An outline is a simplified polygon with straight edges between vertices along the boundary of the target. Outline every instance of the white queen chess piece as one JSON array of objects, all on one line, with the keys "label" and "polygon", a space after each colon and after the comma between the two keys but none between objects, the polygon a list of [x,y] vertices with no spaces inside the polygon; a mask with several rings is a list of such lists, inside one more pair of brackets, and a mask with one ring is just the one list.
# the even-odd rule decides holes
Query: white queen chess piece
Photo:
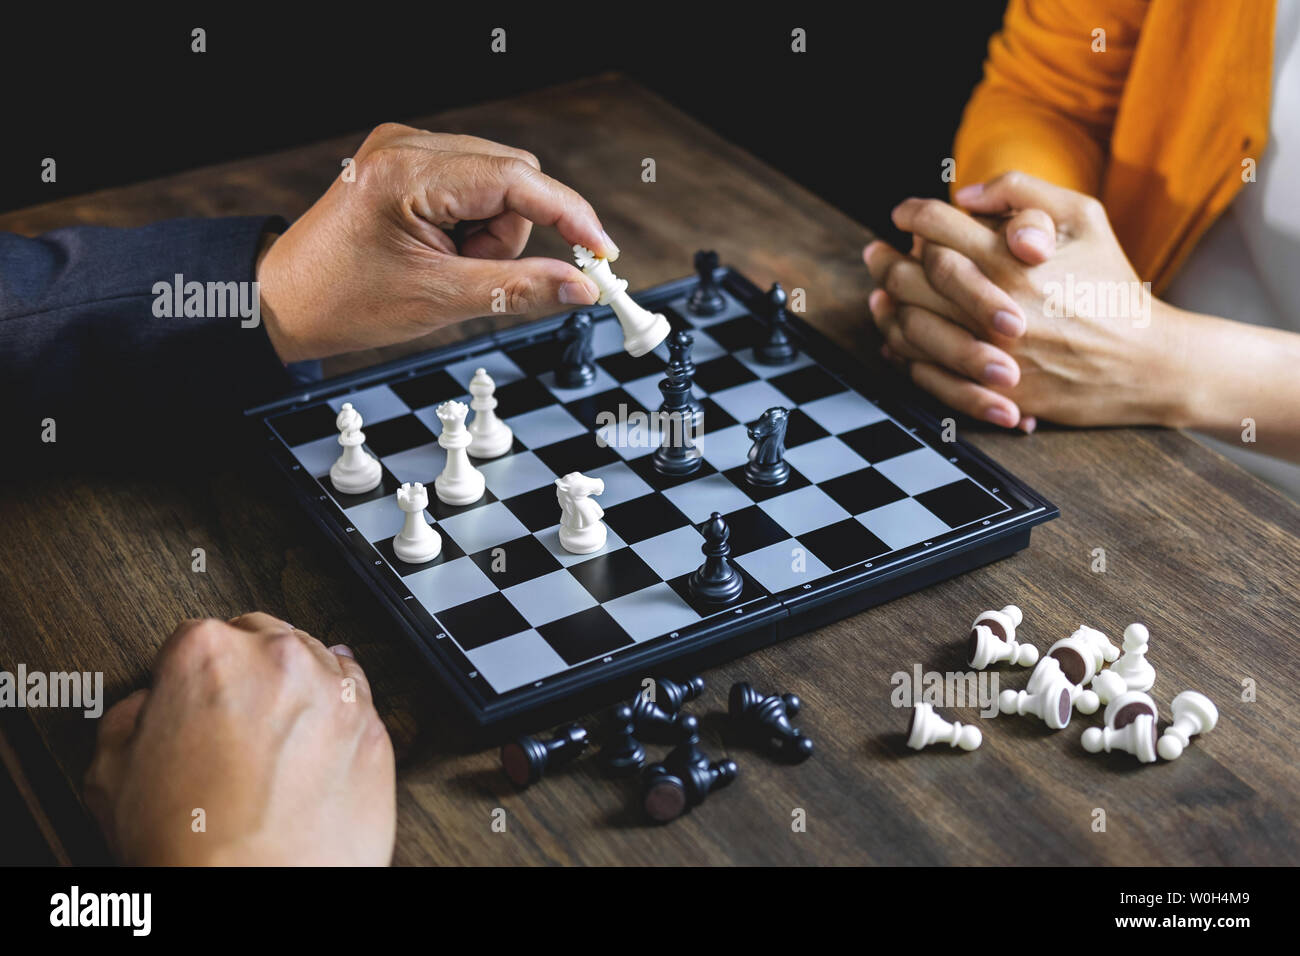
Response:
[{"label": "white queen chess piece", "polygon": [[330,468],[330,477],[335,489],[344,494],[364,494],[378,487],[382,479],[382,470],[379,462],[368,454],[362,446],[366,437],[361,430],[363,419],[350,403],[343,403],[336,419],[336,426],[340,432],[338,442],[343,448],[343,452]]},{"label": "white queen chess piece", "polygon": [[624,335],[624,348],[633,357],[643,356],[662,343],[672,329],[665,315],[650,312],[636,303],[626,291],[627,281],[614,275],[607,259],[596,257],[592,251],[580,245],[574,245],[573,252],[577,265],[596,285],[600,292],[597,304],[610,306],[621,324]]},{"label": "white queen chess piece", "polygon": [[470,407],[476,414],[467,427],[472,439],[468,449],[469,454],[480,459],[493,459],[505,454],[513,444],[513,431],[496,414],[497,400],[494,396],[496,385],[484,368],[477,368],[469,385],[469,390],[472,396]]},{"label": "white queen chess piece", "polygon": [[436,414],[443,426],[437,442],[447,452],[446,465],[435,481],[435,492],[439,500],[449,505],[468,505],[478,500],[485,492],[485,478],[469,461],[467,450],[472,438],[464,423],[469,410],[465,404],[457,401],[448,401],[437,407]]},{"label": "white queen chess piece", "polygon": [[428,495],[425,486],[418,482],[413,484],[408,482],[401,485],[397,492],[398,507],[405,513],[404,527],[392,540],[394,552],[399,559],[409,564],[421,564],[433,560],[440,553],[442,545],[441,535],[427,523],[424,512],[428,504]]},{"label": "white queen chess piece", "polygon": [[557,499],[561,509],[559,540],[563,548],[573,554],[587,554],[600,550],[606,543],[607,529],[602,520],[604,513],[600,505],[588,496],[604,494],[604,480],[590,478],[578,472],[572,472],[556,480]]}]

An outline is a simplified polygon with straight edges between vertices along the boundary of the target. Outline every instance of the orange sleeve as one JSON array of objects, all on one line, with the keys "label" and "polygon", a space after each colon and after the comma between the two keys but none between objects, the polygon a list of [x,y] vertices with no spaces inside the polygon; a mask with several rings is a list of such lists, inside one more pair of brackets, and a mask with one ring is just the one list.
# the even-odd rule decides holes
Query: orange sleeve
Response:
[{"label": "orange sleeve", "polygon": [[[986,181],[1013,168],[1094,196],[1100,193],[1111,132],[1148,5],[1147,0],[1010,0],[1001,31],[991,38],[983,77],[967,103],[954,145],[956,179],[951,188]],[[1104,52],[1100,47],[1099,30],[1104,31]]]}]

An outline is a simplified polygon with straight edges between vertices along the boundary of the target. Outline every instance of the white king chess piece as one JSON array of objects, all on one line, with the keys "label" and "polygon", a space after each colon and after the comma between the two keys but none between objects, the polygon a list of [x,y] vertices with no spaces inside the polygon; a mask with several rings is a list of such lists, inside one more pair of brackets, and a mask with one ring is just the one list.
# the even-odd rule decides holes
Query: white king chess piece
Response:
[{"label": "white king chess piece", "polygon": [[472,439],[468,449],[469,454],[480,459],[490,459],[499,457],[509,450],[513,443],[513,431],[495,413],[498,403],[494,395],[496,385],[484,368],[478,368],[468,386],[472,397],[470,405],[476,415],[467,427]]},{"label": "white king chess piece", "polygon": [[331,482],[338,491],[345,494],[362,494],[374,490],[381,483],[382,473],[381,464],[361,447],[366,438],[361,429],[363,419],[350,403],[344,403],[336,418],[336,426],[340,432],[338,442],[343,448],[343,452],[330,468]]},{"label": "white king chess piece", "polygon": [[467,451],[472,439],[465,425],[465,419],[469,410],[465,404],[457,401],[448,401],[437,407],[436,414],[443,426],[437,442],[447,453],[445,467],[435,480],[435,492],[440,500],[449,505],[467,505],[473,503],[483,496],[485,488],[485,478],[469,461]]},{"label": "white king chess piece", "polygon": [[577,265],[596,285],[600,292],[597,304],[610,306],[621,324],[624,335],[624,348],[633,357],[643,356],[663,342],[670,332],[670,324],[663,314],[650,312],[636,303],[626,291],[627,281],[616,277],[610,269],[609,260],[595,256],[592,251],[580,245],[574,245],[573,252]]},{"label": "white king chess piece", "polygon": [[408,482],[401,485],[397,492],[398,507],[405,513],[404,527],[392,540],[394,552],[400,560],[409,564],[421,564],[433,560],[440,553],[442,545],[441,536],[428,523],[425,517],[425,510],[428,505],[428,495],[425,486],[418,482],[413,484]]},{"label": "white king chess piece", "polygon": [[971,725],[964,725],[957,721],[948,722],[935,713],[932,706],[926,703],[919,703],[914,705],[907,745],[911,749],[919,750],[934,743],[947,743],[952,747],[970,751],[978,748],[982,741],[982,733],[978,727]]},{"label": "white king chess piece", "polygon": [[604,480],[589,478],[579,472],[572,472],[556,480],[557,500],[561,509],[559,540],[564,549],[575,554],[587,554],[600,550],[606,543],[607,529],[602,520],[604,513],[600,505],[588,497],[593,494],[604,494]]}]

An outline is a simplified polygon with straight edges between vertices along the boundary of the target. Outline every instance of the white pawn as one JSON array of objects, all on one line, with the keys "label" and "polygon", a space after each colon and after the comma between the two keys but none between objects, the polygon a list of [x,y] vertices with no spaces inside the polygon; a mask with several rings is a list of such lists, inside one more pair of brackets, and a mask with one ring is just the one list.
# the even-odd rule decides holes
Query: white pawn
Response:
[{"label": "white pawn", "polygon": [[1088,688],[1104,661],[1102,649],[1094,640],[1082,633],[1091,629],[1081,628],[1069,637],[1059,640],[1049,647],[1047,659],[1057,660],[1061,672],[1074,687],[1075,706],[1081,713],[1089,714],[1095,713],[1101,702],[1097,692]]},{"label": "white pawn", "polygon": [[1119,655],[1119,651],[1104,633],[1094,628],[1086,626],[1080,626],[1070,637],[1075,638],[1082,638],[1095,645],[1101,658],[1097,665],[1098,670],[1105,663],[1114,662]]},{"label": "white pawn", "polygon": [[381,464],[361,447],[366,438],[361,429],[363,419],[350,403],[343,403],[336,419],[336,426],[341,433],[338,440],[344,451],[331,467],[330,477],[335,489],[346,494],[362,494],[377,488],[382,478]]},{"label": "white pawn", "polygon": [[392,540],[394,552],[399,559],[410,564],[421,564],[433,560],[441,552],[442,540],[438,532],[429,525],[425,517],[425,510],[428,504],[428,496],[424,485],[418,482],[413,484],[408,482],[401,485],[397,492],[398,506],[406,515],[402,530]]},{"label": "white pawn", "polygon": [[600,292],[597,304],[610,306],[618,319],[624,334],[624,348],[633,357],[643,356],[660,344],[668,335],[671,329],[668,321],[662,314],[650,312],[636,303],[626,292],[627,282],[612,273],[607,259],[596,257],[592,251],[580,245],[574,245],[573,251],[577,265],[596,285]]},{"label": "white pawn", "polygon": [[1118,729],[1110,727],[1099,728],[1091,727],[1084,731],[1081,742],[1086,750],[1091,753],[1122,751],[1132,754],[1145,763],[1156,762],[1157,751],[1155,717],[1147,713],[1140,713],[1129,723]]},{"label": "white pawn", "polygon": [[556,480],[557,498],[561,511],[559,538],[561,544],[569,553],[586,554],[600,550],[606,543],[607,529],[601,520],[605,513],[597,502],[591,500],[589,496],[603,494],[605,486],[603,480],[590,478],[575,471]]},{"label": "white pawn", "polygon": [[1051,729],[1062,729],[1069,724],[1073,708],[1075,688],[1060,672],[1059,667],[1053,659],[1048,658],[1042,662],[1031,676],[1030,689],[1025,691],[1004,690],[999,697],[999,709],[1004,714],[1030,714],[1040,717]]},{"label": "white pawn", "polygon": [[1188,744],[1191,736],[1212,730],[1217,724],[1218,710],[1209,698],[1195,691],[1185,691],[1176,696],[1170,705],[1174,720],[1160,738],[1157,747],[1159,756],[1166,760],[1177,759]]},{"label": "white pawn", "polygon": [[973,627],[968,642],[968,654],[971,666],[976,669],[982,669],[995,662],[1008,661],[1018,666],[1032,666],[1038,659],[1037,647],[1027,644],[1019,644],[1013,640],[1000,640],[991,628],[982,623]]},{"label": "white pawn", "polygon": [[1096,674],[1091,683],[1090,688],[1095,694],[1101,704],[1108,704],[1116,697],[1128,691],[1128,686],[1124,678],[1109,668]]},{"label": "white pawn", "polygon": [[1147,691],[1153,686],[1156,676],[1154,669],[1145,657],[1148,650],[1149,632],[1145,625],[1138,623],[1132,623],[1126,628],[1122,642],[1123,654],[1112,664],[1111,671],[1124,679],[1129,690],[1140,691]]},{"label": "white pawn", "polygon": [[448,452],[445,467],[435,480],[435,492],[441,501],[450,505],[466,505],[475,502],[483,495],[485,488],[485,478],[468,460],[467,449],[472,439],[464,424],[469,408],[459,401],[448,401],[437,407],[436,413],[442,424],[442,430],[437,443]]},{"label": "white pawn", "polygon": [[469,385],[469,391],[473,397],[470,406],[475,412],[475,416],[468,426],[472,439],[468,449],[469,454],[480,459],[491,459],[503,455],[513,445],[513,433],[510,427],[500,420],[495,411],[498,403],[494,396],[495,384],[484,368],[478,368]]},{"label": "white pawn", "polygon": [[1117,729],[1122,728],[1142,714],[1149,714],[1154,721],[1158,715],[1154,700],[1147,693],[1136,691],[1125,691],[1115,697],[1109,702],[1103,715],[1105,725]]},{"label": "white pawn", "polygon": [[907,746],[918,751],[934,743],[947,743],[952,747],[959,747],[964,750],[971,751],[978,748],[982,741],[982,733],[978,727],[971,725],[964,725],[957,721],[948,722],[935,713],[932,706],[926,703],[919,703],[914,705]]}]

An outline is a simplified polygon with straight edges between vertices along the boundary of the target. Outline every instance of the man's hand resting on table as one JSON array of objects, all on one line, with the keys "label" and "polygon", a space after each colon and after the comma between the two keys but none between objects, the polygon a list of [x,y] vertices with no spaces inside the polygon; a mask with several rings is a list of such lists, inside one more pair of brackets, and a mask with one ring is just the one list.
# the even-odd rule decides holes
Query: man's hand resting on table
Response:
[{"label": "man's hand resting on table", "polygon": [[542,307],[593,304],[599,294],[594,284],[569,262],[539,257],[518,260],[534,223],[554,227],[569,244],[580,244],[609,259],[618,254],[589,203],[570,188],[541,173],[537,159],[529,152],[470,136],[434,133],[386,123],[369,134],[350,164],[323,195],[291,228],[261,252],[257,272],[267,333],[281,360],[292,362],[405,341],[447,324],[496,311],[519,313]]},{"label": "man's hand resting on table", "polygon": [[[395,834],[395,771],[392,744],[375,710],[364,673],[345,648],[327,649],[320,641],[267,614],[252,613],[225,623],[212,620],[183,622],[165,643],[154,664],[152,688],[132,694],[103,715],[95,756],[86,776],[86,798],[120,860],[129,864],[344,865],[386,865],[390,860]],[[193,828],[201,809],[204,830]]]}]

